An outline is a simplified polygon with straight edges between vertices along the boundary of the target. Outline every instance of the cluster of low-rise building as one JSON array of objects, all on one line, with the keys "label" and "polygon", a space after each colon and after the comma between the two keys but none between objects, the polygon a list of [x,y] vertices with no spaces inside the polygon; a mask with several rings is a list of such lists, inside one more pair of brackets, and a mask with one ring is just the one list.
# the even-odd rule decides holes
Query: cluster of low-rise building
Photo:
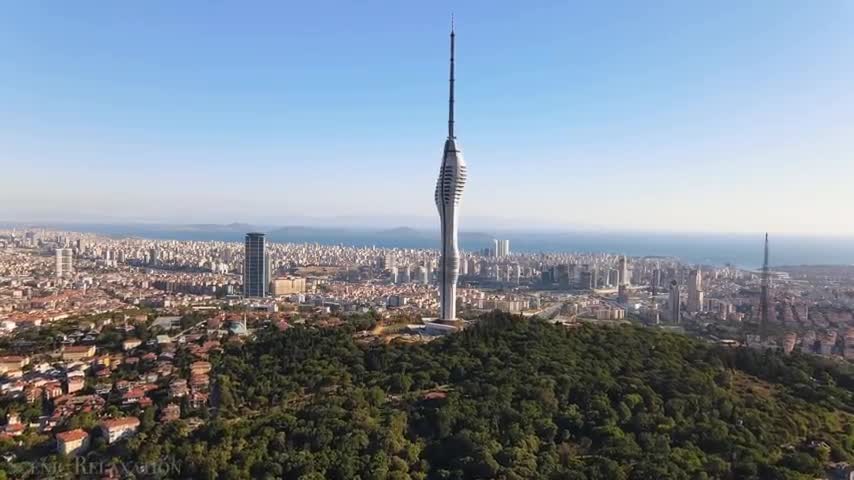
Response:
[{"label": "cluster of low-rise building", "polygon": [[[76,328],[57,349],[49,348],[22,355],[7,355],[0,357],[0,394],[12,405],[0,435],[15,437],[31,432],[54,436],[58,452],[68,455],[82,454],[90,447],[92,437],[102,437],[107,445],[132,435],[141,427],[139,413],[150,408],[157,409],[159,422],[168,422],[182,418],[181,404],[194,409],[209,408],[212,366],[209,360],[210,353],[222,347],[219,340],[225,333],[219,329],[210,330],[204,320],[182,331],[174,332],[181,325],[168,324],[167,334],[153,335],[165,330],[145,316],[121,315],[125,323],[79,321]],[[181,350],[192,359],[186,377],[175,365],[175,357]],[[98,334],[107,331],[121,336],[121,342],[98,346]],[[96,426],[69,428],[73,420],[86,413],[96,422]],[[33,405],[45,413],[24,422],[20,411],[28,411],[28,405]],[[144,341],[134,336],[139,328],[152,331],[152,338]],[[167,403],[155,404],[154,397],[159,391]],[[108,415],[109,406],[114,413]]]}]

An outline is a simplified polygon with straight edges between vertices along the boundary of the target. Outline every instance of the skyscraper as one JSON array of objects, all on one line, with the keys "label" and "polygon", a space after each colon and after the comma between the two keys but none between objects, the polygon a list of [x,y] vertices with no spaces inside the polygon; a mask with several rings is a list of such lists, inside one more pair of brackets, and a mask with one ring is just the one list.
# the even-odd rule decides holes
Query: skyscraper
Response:
[{"label": "skyscraper", "polygon": [[618,285],[623,285],[628,286],[630,283],[629,273],[628,266],[628,262],[626,256],[622,255],[619,260],[619,281]]},{"label": "skyscraper", "polygon": [[556,270],[556,275],[554,275],[554,282],[558,283],[562,289],[570,289],[571,281],[569,273],[569,266],[566,264],[558,264]]},{"label": "skyscraper", "polygon": [[618,302],[622,304],[627,304],[629,299],[628,294],[628,288],[630,281],[629,277],[628,262],[626,256],[622,255],[619,260],[618,279]]},{"label": "skyscraper", "polygon": [[398,279],[400,283],[409,283],[411,280],[411,271],[410,266],[408,264],[398,268]]},{"label": "skyscraper", "polygon": [[578,288],[588,290],[595,288],[593,277],[593,273],[586,267],[581,271],[580,276],[580,284]]},{"label": "skyscraper", "polygon": [[73,272],[73,258],[72,249],[68,248],[57,248],[55,252],[55,272],[57,277],[65,277],[71,275]]},{"label": "skyscraper", "polygon": [[652,290],[652,294],[654,297],[657,293],[657,289],[661,286],[661,271],[659,266],[655,266],[657,267],[653,270],[652,285],[651,283]]},{"label": "skyscraper", "polygon": [[506,240],[499,240],[497,239],[493,241],[494,243],[494,252],[496,257],[505,257],[510,255],[510,241],[505,239]]},{"label": "skyscraper", "polygon": [[687,310],[693,313],[703,311],[703,301],[704,293],[702,289],[702,274],[699,267],[689,272],[688,285]]},{"label": "skyscraper", "polygon": [[268,265],[266,251],[265,235],[262,233],[252,232],[245,235],[245,252],[243,278],[243,291],[244,297],[263,297],[267,295]]},{"label": "skyscraper", "polygon": [[680,323],[681,317],[681,309],[680,290],[678,282],[674,278],[670,283],[668,302],[668,311],[671,322],[675,324]]},{"label": "skyscraper", "polygon": [[458,225],[458,210],[466,178],[466,167],[461,150],[457,144],[454,132],[454,68],[455,34],[452,22],[450,38],[449,114],[448,123],[448,136],[444,145],[443,159],[437,182],[434,196],[440,218],[441,228],[441,255],[439,269],[440,306],[439,321],[456,321],[456,286],[459,274]]}]

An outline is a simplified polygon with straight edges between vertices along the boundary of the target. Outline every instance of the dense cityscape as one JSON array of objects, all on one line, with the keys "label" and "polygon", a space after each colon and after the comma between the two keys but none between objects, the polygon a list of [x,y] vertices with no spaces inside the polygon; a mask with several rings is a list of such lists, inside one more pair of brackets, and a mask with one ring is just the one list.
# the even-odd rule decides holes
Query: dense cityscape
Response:
[{"label": "dense cityscape", "polygon": [[[435,321],[439,307],[438,250],[429,250],[267,243],[262,233],[247,233],[245,243],[111,238],[92,234],[32,228],[0,231],[0,324],[4,354],[0,361],[6,437],[42,449],[53,440],[58,451],[66,455],[85,451],[96,425],[107,444],[134,433],[142,420],[168,422],[181,418],[200,423],[208,416],[201,411],[212,407],[209,353],[227,342],[242,342],[270,324],[282,330],[301,324],[330,329],[366,316],[375,320],[371,329],[353,333],[360,343],[429,342],[460,328]],[[763,272],[739,269],[731,266],[687,265],[674,258],[636,257],[606,253],[541,254],[513,252],[508,240],[496,240],[481,251],[461,253],[456,304],[464,324],[494,310],[531,317],[537,316],[571,329],[582,324],[633,324],[692,335],[726,347],[770,348],[789,354],[797,351],[840,361],[854,359],[854,269],[847,267],[776,267],[769,272],[768,319],[762,323]]]}]

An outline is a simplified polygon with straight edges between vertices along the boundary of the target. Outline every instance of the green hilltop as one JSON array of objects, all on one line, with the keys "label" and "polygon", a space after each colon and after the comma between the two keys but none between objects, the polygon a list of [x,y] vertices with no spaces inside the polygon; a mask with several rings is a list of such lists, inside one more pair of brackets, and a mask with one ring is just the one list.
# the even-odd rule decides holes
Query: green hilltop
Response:
[{"label": "green hilltop", "polygon": [[833,463],[854,459],[854,376],[845,366],[810,357],[744,349],[726,349],[683,336],[630,326],[569,328],[494,312],[463,332],[425,344],[362,346],[353,339],[354,328],[320,329],[298,327],[282,332],[266,330],[255,341],[230,346],[215,360],[217,409],[205,426],[192,430],[182,421],[153,426],[104,454],[140,463],[174,457],[182,470],[169,478],[247,479],[252,478],[341,479],[667,479],[822,479]]}]

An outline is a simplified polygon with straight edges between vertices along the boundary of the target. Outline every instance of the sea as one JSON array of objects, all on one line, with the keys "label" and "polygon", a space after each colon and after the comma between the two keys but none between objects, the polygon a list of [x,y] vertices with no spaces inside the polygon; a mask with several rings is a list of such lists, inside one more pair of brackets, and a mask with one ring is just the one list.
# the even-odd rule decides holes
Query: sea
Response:
[{"label": "sea", "polygon": [[[574,232],[531,232],[519,231],[460,232],[460,248],[466,251],[476,251],[491,247],[493,238],[509,239],[512,252],[539,253],[576,252],[581,253],[613,253],[634,256],[651,256],[674,257],[686,263],[721,266],[729,264],[742,268],[758,268],[762,265],[764,234],[732,234],[597,232],[584,231]],[[271,242],[315,243],[330,245],[371,246],[390,248],[439,248],[439,236],[437,231],[402,228],[381,230],[325,227],[275,227],[262,228],[242,225],[65,224],[40,226],[67,230],[96,233],[117,237],[209,241],[242,241],[245,233],[252,230],[265,231]],[[771,266],[798,265],[854,265],[854,237],[787,235],[770,233],[770,262]]]}]

